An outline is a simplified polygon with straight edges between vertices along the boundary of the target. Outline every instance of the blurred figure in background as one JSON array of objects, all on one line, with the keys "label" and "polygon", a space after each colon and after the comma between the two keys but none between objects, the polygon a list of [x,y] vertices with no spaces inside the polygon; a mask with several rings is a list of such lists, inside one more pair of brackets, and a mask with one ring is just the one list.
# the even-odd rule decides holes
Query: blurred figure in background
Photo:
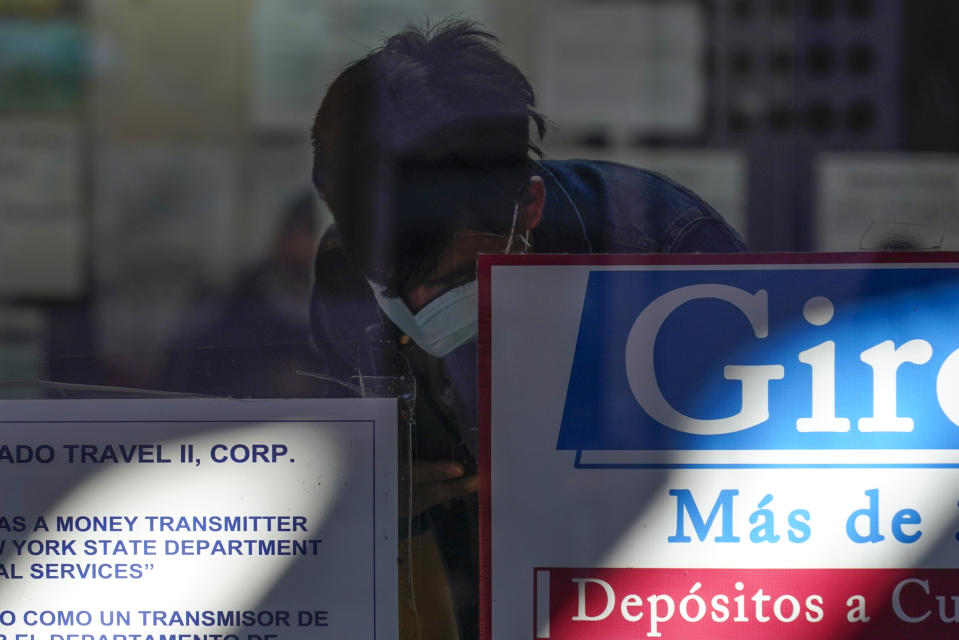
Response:
[{"label": "blurred figure in background", "polygon": [[276,237],[266,258],[240,274],[225,296],[213,301],[202,300],[191,307],[169,353],[159,386],[164,390],[218,396],[243,397],[303,397],[315,395],[315,382],[296,374],[297,370],[314,370],[316,365],[309,339],[309,300],[312,280],[311,271],[317,234],[316,194],[304,192],[293,199],[286,207]]}]

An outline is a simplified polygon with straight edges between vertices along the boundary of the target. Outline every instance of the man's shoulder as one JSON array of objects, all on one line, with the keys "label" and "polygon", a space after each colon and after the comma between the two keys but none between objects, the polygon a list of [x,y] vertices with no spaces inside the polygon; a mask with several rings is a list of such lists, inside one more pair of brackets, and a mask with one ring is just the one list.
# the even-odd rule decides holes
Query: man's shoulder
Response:
[{"label": "man's shoulder", "polygon": [[721,215],[693,191],[662,174],[645,169],[615,162],[596,160],[570,159],[566,160],[543,160],[538,162],[542,176],[560,192],[554,202],[560,208],[567,204],[581,216],[596,251],[616,252],[741,251],[745,248],[737,233],[726,224]]},{"label": "man's shoulder", "polygon": [[711,206],[691,190],[662,174],[649,170],[616,162],[599,160],[570,159],[566,160],[545,160],[538,163],[568,190],[571,196],[575,194],[585,198],[607,198],[611,204],[619,204],[625,209],[644,207],[663,213],[674,213],[698,207],[711,213],[715,213]]}]

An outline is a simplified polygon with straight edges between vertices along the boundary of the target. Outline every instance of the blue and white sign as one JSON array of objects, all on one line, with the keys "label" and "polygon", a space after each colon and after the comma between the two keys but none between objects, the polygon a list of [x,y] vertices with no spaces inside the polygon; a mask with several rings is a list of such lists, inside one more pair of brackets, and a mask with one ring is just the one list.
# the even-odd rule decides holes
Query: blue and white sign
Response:
[{"label": "blue and white sign", "polygon": [[[615,464],[668,463],[654,452],[673,452],[673,464],[697,464],[703,458],[681,452],[735,452],[727,458],[711,454],[709,464],[894,465],[959,465],[959,269],[954,265],[841,265],[830,268],[806,265],[694,269],[654,266],[628,271],[590,272],[557,447],[581,452],[580,462],[605,460]],[[749,461],[737,453],[750,451]]]},{"label": "blue and white sign", "polygon": [[696,255],[692,256],[482,256],[480,263],[480,425],[483,639],[533,636],[537,639],[650,637],[833,638],[953,638],[959,614],[953,606],[959,586],[959,254]]}]

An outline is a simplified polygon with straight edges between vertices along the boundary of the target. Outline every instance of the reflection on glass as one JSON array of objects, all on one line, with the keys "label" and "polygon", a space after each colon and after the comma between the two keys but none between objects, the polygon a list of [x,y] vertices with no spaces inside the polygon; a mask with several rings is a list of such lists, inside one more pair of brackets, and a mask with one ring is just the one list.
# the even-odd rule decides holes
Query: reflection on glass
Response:
[{"label": "reflection on glass", "polygon": [[873,221],[860,239],[860,250],[869,251],[925,251],[942,249],[943,236],[934,228],[927,225],[908,223],[881,221]]}]

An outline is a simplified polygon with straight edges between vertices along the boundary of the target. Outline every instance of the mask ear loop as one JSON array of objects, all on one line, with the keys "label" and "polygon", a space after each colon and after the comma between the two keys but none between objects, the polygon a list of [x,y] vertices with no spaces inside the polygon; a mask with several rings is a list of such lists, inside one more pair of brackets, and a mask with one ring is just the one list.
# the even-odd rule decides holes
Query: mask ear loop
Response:
[{"label": "mask ear loop", "polygon": [[526,254],[529,250],[531,248],[531,244],[529,239],[529,235],[530,231],[528,229],[523,236],[516,236],[523,242],[524,246],[520,254]]},{"label": "mask ear loop", "polygon": [[518,216],[518,201],[514,203],[514,210],[510,229],[508,233],[508,241],[505,249],[505,253],[509,254],[511,249]]},{"label": "mask ear loop", "polygon": [[509,255],[513,244],[514,237],[518,237],[523,243],[524,247],[520,253],[525,254],[530,249],[531,245],[529,239],[529,232],[528,228],[523,235],[517,236],[515,234],[515,230],[518,218],[518,200],[514,205],[514,212],[508,236],[508,241],[504,253]]}]

